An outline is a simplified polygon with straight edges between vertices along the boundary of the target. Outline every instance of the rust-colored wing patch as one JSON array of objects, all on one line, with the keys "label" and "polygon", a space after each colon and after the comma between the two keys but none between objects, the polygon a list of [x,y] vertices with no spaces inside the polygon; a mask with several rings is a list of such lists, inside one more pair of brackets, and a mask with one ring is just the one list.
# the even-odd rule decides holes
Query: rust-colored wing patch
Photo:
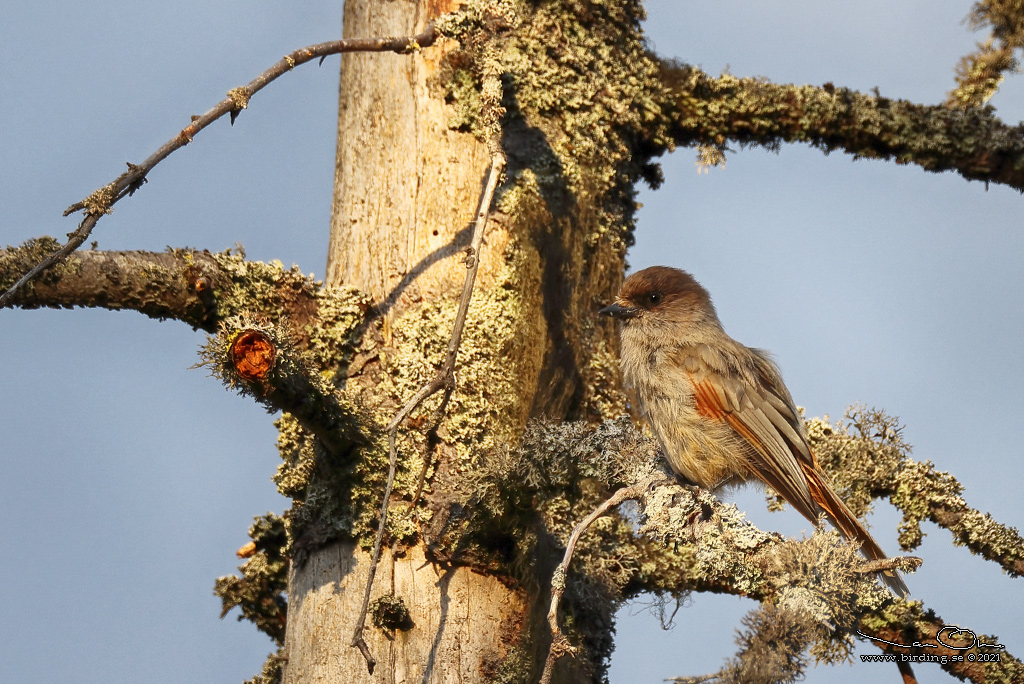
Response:
[{"label": "rust-colored wing patch", "polygon": [[721,421],[726,420],[728,415],[725,407],[721,404],[718,394],[712,386],[707,382],[694,382],[691,375],[691,383],[694,389],[695,407],[699,415],[705,418]]},{"label": "rust-colored wing patch", "polygon": [[725,422],[742,437],[761,451],[765,451],[760,441],[750,429],[735,413],[724,406],[721,395],[709,381],[694,382],[691,375],[691,381],[694,391],[695,407],[699,415],[708,419]]}]

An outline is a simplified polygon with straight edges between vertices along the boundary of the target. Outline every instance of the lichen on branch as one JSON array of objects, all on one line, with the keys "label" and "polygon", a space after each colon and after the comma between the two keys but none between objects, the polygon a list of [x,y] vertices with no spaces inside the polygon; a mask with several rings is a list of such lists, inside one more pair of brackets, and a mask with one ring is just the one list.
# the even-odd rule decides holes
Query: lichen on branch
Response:
[{"label": "lichen on branch", "polygon": [[957,87],[951,91],[947,100],[948,105],[958,107],[979,107],[985,105],[996,92],[1007,74],[1019,71],[1018,51],[1024,48],[1024,5],[1014,0],[980,0],[975,3],[967,17],[969,27],[975,31],[987,28],[991,31],[989,37],[978,45],[976,50],[962,58],[956,68]]},{"label": "lichen on branch", "polygon": [[294,343],[287,328],[262,316],[251,314],[243,314],[222,320],[217,334],[211,336],[201,351],[201,364],[228,386],[255,399],[271,412],[286,411],[310,434],[315,435],[324,448],[331,467],[342,467],[354,458],[354,450],[367,439],[362,434],[358,409],[339,394],[309,353],[302,350]]},{"label": "lichen on branch", "polygon": [[238,569],[240,574],[218,577],[215,583],[214,594],[222,599],[221,619],[237,606],[242,611],[237,620],[248,620],[273,639],[278,647],[277,652],[269,654],[260,675],[248,680],[245,684],[279,684],[282,675],[284,635],[287,622],[287,581],[290,562],[285,520],[274,514],[268,513],[257,518],[249,530],[250,543],[238,551],[239,556],[247,559]]},{"label": "lichen on branch", "polygon": [[240,575],[230,575],[217,578],[213,592],[222,600],[222,619],[235,607],[242,609],[238,619],[253,622],[259,630],[271,637],[278,646],[283,645],[287,612],[287,601],[286,597],[289,560],[286,554],[287,540],[284,519],[271,513],[256,518],[249,530],[252,547],[245,547],[246,561],[238,567]]},{"label": "lichen on branch", "polygon": [[956,67],[956,77],[957,87],[948,94],[947,105],[966,108],[984,106],[998,90],[1005,78],[1006,72],[1013,72],[1019,69],[1018,61],[1014,55],[1014,50],[1006,45],[997,45],[991,38],[983,43],[979,43],[975,51],[963,57]]},{"label": "lichen on branch", "polygon": [[[787,541],[777,534],[759,531],[733,506],[725,506],[708,493],[673,484],[656,487],[641,496],[639,518],[609,515],[599,518],[581,538],[568,574],[564,598],[564,630],[574,648],[582,649],[581,661],[602,663],[612,649],[606,628],[620,603],[648,590],[680,597],[693,590],[731,593],[786,605],[809,614],[809,620],[850,627],[864,610],[875,610],[892,599],[869,575],[859,571],[865,561],[834,533],[819,533],[805,541]],[[489,455],[466,487],[473,496],[458,509],[473,512],[456,526],[457,516],[447,519],[446,530],[458,529],[462,536],[429,540],[458,551],[449,561],[481,566],[523,582],[545,564],[551,539],[565,545],[576,524],[615,490],[659,475],[664,467],[654,440],[644,435],[626,418],[593,427],[580,423],[532,423],[519,446]],[[820,640],[819,660],[845,652],[849,629]],[[496,541],[505,538],[513,546],[496,555]],[[703,524],[692,525],[694,513],[707,518]]]},{"label": "lichen on branch", "polygon": [[623,252],[632,241],[636,207],[634,183],[642,179],[656,186],[662,177],[652,158],[673,145],[660,109],[664,89],[659,79],[658,65],[646,51],[641,22],[646,17],[641,3],[630,0],[602,3],[571,0],[507,3],[516,9],[495,13],[487,0],[471,0],[437,24],[439,31],[460,41],[462,48],[445,55],[436,82],[439,92],[453,108],[449,126],[485,138],[489,129],[484,114],[482,81],[486,67],[497,59],[505,85],[503,139],[509,158],[510,187],[500,208],[515,215],[532,206],[529,198],[540,198],[556,220],[578,209],[577,200],[596,214],[572,218],[592,231],[586,238],[589,247],[606,240]]},{"label": "lichen on branch", "polygon": [[671,122],[671,137],[680,146],[710,145],[720,147],[732,143],[776,149],[783,143],[805,142],[828,153],[839,150],[857,157],[889,160],[899,164],[914,164],[930,172],[955,171],[966,179],[1000,183],[1024,192],[1024,126],[1009,126],[997,118],[992,107],[952,108],[945,105],[922,105],[826,84],[822,86],[778,84],[759,78],[740,78],[726,73],[715,79],[696,67],[671,60],[662,60],[662,79],[670,93],[663,109]]},{"label": "lichen on branch", "polygon": [[1012,577],[1024,576],[1024,539],[1015,528],[998,523],[991,516],[969,506],[962,496],[964,488],[951,474],[936,469],[929,461],[919,462],[909,457],[910,447],[902,438],[902,428],[896,419],[879,410],[856,406],[848,411],[844,421],[834,424],[822,419],[808,420],[808,430],[812,445],[823,467],[829,474],[837,490],[854,512],[860,517],[870,511],[872,499],[887,498],[903,515],[900,530],[900,545],[906,551],[917,549],[924,537],[920,524],[927,520],[952,531],[954,544],[968,547],[973,553],[998,564]]},{"label": "lichen on branch", "polygon": [[[287,321],[297,345],[314,353],[315,361],[325,368],[345,368],[357,350],[372,307],[366,296],[351,288],[322,288],[322,284],[296,267],[287,269],[279,262],[266,263],[246,260],[241,249],[215,253],[190,248],[168,248],[165,252],[88,250],[74,253],[18,292],[6,306],[30,309],[87,307],[137,311],[153,318],[177,320],[212,333],[223,319],[246,312],[259,312],[276,320]],[[59,244],[54,238],[43,236],[0,250],[0,289],[13,283]]]},{"label": "lichen on branch", "polygon": [[[55,308],[91,307],[134,310],[157,319],[176,319],[198,328],[211,330],[218,318],[213,285],[219,279],[221,268],[212,254],[191,250],[171,250],[161,253],[138,251],[112,252],[91,250],[73,254],[16,293],[6,306],[28,309],[44,307]],[[59,246],[53,237],[41,237],[0,251],[0,290],[7,288]]]},{"label": "lichen on branch", "polygon": [[[858,629],[873,637],[903,630],[925,636],[928,623],[920,604],[896,600],[874,580],[871,565],[834,531],[819,530],[807,539],[791,540],[753,527],[733,505],[724,505],[707,492],[677,485],[658,486],[641,497],[638,515],[605,515],[582,537],[567,577],[564,628],[573,646],[586,652],[584,660],[601,663],[609,646],[600,627],[620,603],[647,590],[679,597],[691,591],[714,591],[756,598],[764,605],[750,616],[740,651],[717,676],[739,681],[754,671],[797,672],[810,660],[832,664],[847,659]],[[655,441],[624,419],[593,427],[578,423],[530,424],[520,445],[488,454],[466,484],[471,497],[457,508],[473,516],[454,514],[445,520],[446,534],[427,541],[457,551],[445,560],[473,565],[526,581],[550,551],[543,540],[566,541],[576,524],[616,489],[631,484],[662,467]],[[874,498],[885,496],[887,483],[906,472],[907,456],[897,422],[881,413],[854,408],[845,427],[818,420],[809,422],[813,445],[855,511],[863,515]],[[761,629],[776,617],[793,648],[773,661],[763,659],[762,646],[776,638]],[[1016,673],[1016,660],[1004,656],[1003,672]],[[895,559],[906,572],[917,564],[910,559]],[[513,548],[495,543],[503,537]],[[950,662],[948,670],[963,671]]]}]

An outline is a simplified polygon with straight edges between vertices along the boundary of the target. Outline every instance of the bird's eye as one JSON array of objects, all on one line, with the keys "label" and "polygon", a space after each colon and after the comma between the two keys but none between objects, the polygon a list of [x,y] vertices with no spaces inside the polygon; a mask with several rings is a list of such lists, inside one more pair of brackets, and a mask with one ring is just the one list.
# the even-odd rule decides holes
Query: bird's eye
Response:
[{"label": "bird's eye", "polygon": [[656,305],[660,303],[663,299],[663,295],[659,292],[652,292],[647,295],[647,300],[648,304],[652,305]]}]

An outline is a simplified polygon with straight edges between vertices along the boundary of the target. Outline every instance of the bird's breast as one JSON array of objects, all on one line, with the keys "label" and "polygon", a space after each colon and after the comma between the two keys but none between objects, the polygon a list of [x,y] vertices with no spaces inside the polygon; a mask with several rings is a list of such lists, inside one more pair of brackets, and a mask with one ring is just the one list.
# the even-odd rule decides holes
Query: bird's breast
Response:
[{"label": "bird's breast", "polygon": [[664,350],[650,349],[635,358],[632,364],[623,363],[624,378],[634,389],[644,415],[661,444],[667,460],[674,471],[689,481],[706,488],[714,487],[739,472],[739,462],[733,453],[735,449],[731,432],[726,425],[709,420],[698,412],[689,372],[673,363]]}]

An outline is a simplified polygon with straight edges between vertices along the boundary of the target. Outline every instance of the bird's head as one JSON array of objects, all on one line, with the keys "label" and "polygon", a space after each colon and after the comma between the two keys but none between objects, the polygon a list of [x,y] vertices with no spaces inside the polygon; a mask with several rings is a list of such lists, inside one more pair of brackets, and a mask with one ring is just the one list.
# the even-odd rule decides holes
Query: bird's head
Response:
[{"label": "bird's head", "polygon": [[620,319],[629,327],[660,327],[666,325],[689,325],[710,320],[717,322],[717,317],[709,294],[690,274],[678,269],[662,266],[654,266],[639,271],[626,278],[613,303],[600,310],[600,314]]}]

